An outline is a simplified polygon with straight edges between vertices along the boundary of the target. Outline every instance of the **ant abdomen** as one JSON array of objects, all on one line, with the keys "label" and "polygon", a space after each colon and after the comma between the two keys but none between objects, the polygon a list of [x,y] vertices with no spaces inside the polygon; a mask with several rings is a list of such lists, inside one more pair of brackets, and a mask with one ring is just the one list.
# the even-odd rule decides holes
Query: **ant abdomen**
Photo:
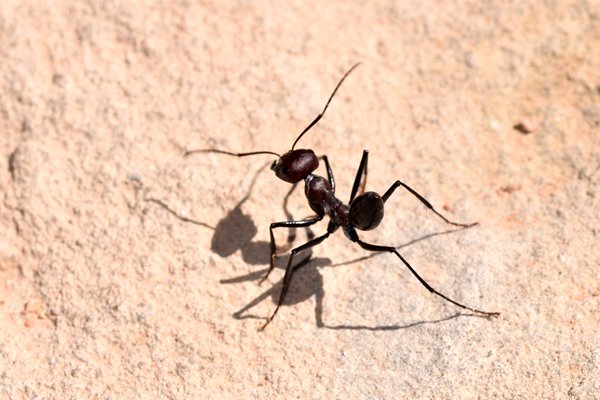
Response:
[{"label": "ant abdomen", "polygon": [[377,227],[383,218],[384,214],[384,201],[380,195],[374,192],[365,192],[365,193],[355,198],[350,205],[349,217],[351,225],[360,230],[371,230]]}]

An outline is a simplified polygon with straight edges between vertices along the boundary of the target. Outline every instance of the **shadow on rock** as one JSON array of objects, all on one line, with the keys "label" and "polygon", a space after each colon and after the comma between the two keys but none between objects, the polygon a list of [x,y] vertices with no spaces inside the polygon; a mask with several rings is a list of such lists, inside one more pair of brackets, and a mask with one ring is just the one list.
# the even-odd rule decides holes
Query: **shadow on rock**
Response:
[{"label": "shadow on rock", "polygon": [[[158,204],[180,220],[214,230],[211,242],[211,250],[223,258],[228,257],[240,250],[243,261],[251,265],[269,265],[270,243],[265,241],[252,241],[259,231],[250,216],[242,211],[243,204],[249,199],[256,180],[266,165],[257,171],[252,181],[247,194],[238,203],[214,228],[205,223],[181,216],[158,199],[146,197],[144,200]],[[480,315],[460,313],[436,320],[426,321],[418,321],[402,325],[369,326],[363,325],[326,325],[323,321],[323,302],[324,296],[323,279],[317,268],[328,266],[335,267],[357,263],[382,254],[381,252],[376,252],[351,260],[333,264],[329,258],[319,258],[311,259],[312,252],[308,251],[303,260],[294,267],[294,277],[283,305],[294,305],[315,296],[315,319],[318,327],[336,330],[367,330],[378,331],[406,329],[425,324],[439,323],[463,316],[481,317]],[[270,296],[275,306],[278,302],[281,291],[282,281],[265,290],[248,304],[233,314],[235,319],[268,319],[248,312]],[[221,284],[235,284],[250,281],[260,281],[267,273],[268,267],[242,276],[220,280]],[[395,247],[400,249],[431,238],[460,231],[469,227],[461,227],[440,232],[431,233]],[[294,220],[287,207],[288,199],[296,187],[294,184],[283,199],[283,209],[288,220]],[[289,229],[286,247],[284,250],[288,250],[295,238],[295,229]],[[282,258],[286,258],[290,255],[278,254],[275,267],[285,269],[285,265],[278,261]],[[307,227],[306,232],[308,240],[314,238],[313,232]]]},{"label": "shadow on rock", "polygon": [[258,231],[256,225],[249,215],[243,213],[241,206],[246,199],[244,199],[239,203],[222,219],[218,223],[215,229],[211,242],[211,250],[222,257],[228,257],[240,249],[242,258],[247,264],[255,265],[269,263],[269,243],[265,241],[252,241]]},{"label": "shadow on rock", "polygon": [[359,330],[382,331],[390,331],[408,329],[421,325],[441,323],[461,317],[476,317],[485,319],[489,319],[484,316],[472,313],[456,313],[456,314],[446,317],[434,320],[418,321],[402,325],[395,324],[391,325],[370,326],[364,325],[322,325],[323,328],[334,330]]},{"label": "shadow on rock", "polygon": [[[312,259],[310,254],[294,267],[294,277],[284,303],[283,306],[297,304],[307,300],[315,295],[315,314],[317,326],[324,326],[322,317],[324,293],[323,286],[323,278],[317,269],[331,264],[331,260],[327,258],[316,258]],[[278,303],[282,285],[282,280],[264,291],[247,305],[233,314],[234,318],[239,319],[267,319],[247,312],[270,296],[274,305]],[[233,284],[248,281],[259,281],[267,271],[266,269],[249,274],[231,279],[220,280],[224,284]],[[284,265],[276,265],[277,268],[284,268]]]}]

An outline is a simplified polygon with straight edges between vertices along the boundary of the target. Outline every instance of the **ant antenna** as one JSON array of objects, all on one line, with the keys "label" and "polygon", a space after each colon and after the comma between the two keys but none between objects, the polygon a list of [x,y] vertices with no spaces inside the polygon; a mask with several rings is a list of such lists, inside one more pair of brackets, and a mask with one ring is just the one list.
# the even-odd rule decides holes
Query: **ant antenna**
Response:
[{"label": "ant antenna", "polygon": [[277,153],[269,151],[256,151],[252,152],[236,153],[222,150],[214,149],[200,149],[198,150],[190,150],[185,152],[184,155],[186,157],[193,154],[200,153],[216,153],[230,155],[239,157],[243,157],[252,155],[267,154],[271,154],[279,157],[281,156]]},{"label": "ant antenna", "polygon": [[351,67],[344,75],[338,83],[327,102],[322,112],[306,127],[296,139],[291,148],[293,151],[295,146],[302,136],[308,131],[321,119],[328,107],[332,99],[341,85],[348,75],[357,67],[362,63],[358,62]]}]

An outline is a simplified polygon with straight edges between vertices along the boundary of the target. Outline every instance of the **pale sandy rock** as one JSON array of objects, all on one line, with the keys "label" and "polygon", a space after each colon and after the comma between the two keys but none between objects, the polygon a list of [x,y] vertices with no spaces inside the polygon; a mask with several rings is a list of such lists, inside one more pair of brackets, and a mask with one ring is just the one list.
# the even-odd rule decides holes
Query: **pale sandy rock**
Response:
[{"label": "pale sandy rock", "polygon": [[[600,399],[600,288],[600,18],[594,1],[396,2],[175,2],[7,1],[0,2],[0,396],[4,399],[420,399]],[[363,149],[370,149],[368,189],[382,193],[398,178],[409,184],[452,219],[481,224],[468,230],[432,236],[449,228],[409,195],[398,192],[386,205],[386,218],[377,230],[364,235],[365,240],[395,246],[432,286],[467,305],[503,313],[496,321],[470,316],[426,291],[393,255],[369,256],[339,232],[312,251],[312,261],[297,272],[286,304],[265,332],[257,332],[279,295],[285,255],[267,282],[257,284],[269,266],[269,222],[286,220],[283,200],[290,187],[270,172],[271,155],[239,159],[216,154],[182,157],[186,149],[214,147],[236,151],[287,151],[298,133],[317,115],[342,73],[358,60],[364,63],[347,79],[322,120],[298,145],[329,156],[341,199],[347,200]],[[289,196],[288,209],[295,219],[312,215],[299,187]],[[541,121],[532,135],[522,135],[512,126],[529,114]],[[275,236],[283,251],[288,233],[279,230]],[[299,229],[293,245],[302,244],[308,235]],[[313,229],[315,235],[325,231],[324,222]]]}]

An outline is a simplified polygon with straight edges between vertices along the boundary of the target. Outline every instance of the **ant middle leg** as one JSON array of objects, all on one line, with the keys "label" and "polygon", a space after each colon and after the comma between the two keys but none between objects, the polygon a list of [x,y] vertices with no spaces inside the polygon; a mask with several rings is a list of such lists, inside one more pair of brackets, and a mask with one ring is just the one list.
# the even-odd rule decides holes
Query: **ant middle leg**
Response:
[{"label": "ant middle leg", "polygon": [[461,308],[486,316],[488,318],[493,317],[497,317],[501,314],[498,312],[488,312],[472,308],[456,301],[437,291],[428,284],[399,253],[393,246],[385,246],[370,244],[357,239],[356,241],[363,249],[371,251],[394,253],[420,282],[428,291],[439,296],[449,302]]},{"label": "ant middle leg", "polygon": [[397,188],[401,186],[409,192],[414,196],[430,210],[447,223],[451,225],[463,227],[467,228],[474,226],[478,224],[478,222],[470,223],[460,223],[454,222],[449,220],[436,210],[431,204],[431,203],[413,189],[404,183],[398,180],[381,196],[384,202],[392,195]]},{"label": "ant middle leg", "polygon": [[[352,202],[357,194],[363,194],[365,189],[367,180],[368,150],[364,150],[358,170],[355,179],[352,189],[349,204]],[[358,192],[360,186],[360,193]],[[364,179],[362,178],[364,174]]]},{"label": "ant middle leg", "polygon": [[291,228],[308,227],[322,220],[324,216],[323,215],[317,216],[305,220],[295,221],[288,221],[276,222],[271,224],[269,229],[270,235],[270,265],[268,270],[264,277],[260,280],[259,284],[265,281],[268,277],[274,268],[274,264],[276,253],[276,245],[274,236],[273,231],[274,228],[284,227]]},{"label": "ant middle leg", "polygon": [[300,252],[315,246],[319,244],[325,240],[331,234],[328,232],[323,235],[311,240],[304,244],[292,250],[290,255],[283,280],[282,288],[280,294],[277,305],[274,311],[264,324],[259,330],[264,330],[266,327],[272,320],[285,300],[286,295],[294,273],[296,268],[292,266],[292,262],[295,255]]}]

